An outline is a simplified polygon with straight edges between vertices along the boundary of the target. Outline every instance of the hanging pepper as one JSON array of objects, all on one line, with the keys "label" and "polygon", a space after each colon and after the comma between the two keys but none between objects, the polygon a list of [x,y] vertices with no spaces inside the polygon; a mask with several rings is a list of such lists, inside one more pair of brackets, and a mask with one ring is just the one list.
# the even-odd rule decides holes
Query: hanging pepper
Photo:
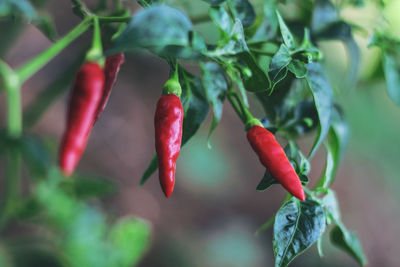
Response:
[{"label": "hanging pepper", "polygon": [[124,62],[124,55],[123,53],[120,53],[113,55],[106,58],[104,70],[105,80],[103,92],[101,100],[96,112],[94,123],[97,121],[100,116],[101,112],[105,109],[106,106],[114,84],[115,84],[117,77],[119,71],[121,66]]},{"label": "hanging pepper", "polygon": [[172,193],[174,188],[175,182],[176,161],[179,155],[180,151],[182,136],[183,108],[179,96],[181,92],[180,84],[177,80],[177,75],[175,77],[167,81],[164,87],[164,93],[159,100],[157,104],[154,121],[155,129],[155,142],[159,171],[159,178],[162,189],[167,199]]},{"label": "hanging pepper", "polygon": [[300,180],[293,167],[290,163],[284,151],[280,145],[276,140],[273,134],[261,126],[259,125],[253,125],[247,132],[247,138],[251,146],[258,156],[260,161],[269,171],[274,178],[290,193],[294,196],[303,201],[305,200],[305,194]]},{"label": "hanging pepper", "polygon": [[87,141],[94,122],[95,115],[103,94],[104,82],[105,81],[103,69],[97,62],[87,62],[79,69],[75,77],[69,102],[69,106],[67,116],[67,123],[60,146],[59,153],[59,165],[65,176],[71,175],[74,171],[86,147]]}]

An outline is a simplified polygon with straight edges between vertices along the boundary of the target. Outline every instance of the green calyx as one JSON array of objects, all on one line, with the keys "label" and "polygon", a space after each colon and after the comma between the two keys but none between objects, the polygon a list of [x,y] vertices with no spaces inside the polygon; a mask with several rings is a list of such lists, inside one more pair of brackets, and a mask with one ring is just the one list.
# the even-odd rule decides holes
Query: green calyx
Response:
[{"label": "green calyx", "polygon": [[171,79],[170,79],[164,84],[163,91],[164,94],[173,94],[179,97],[181,97],[180,96],[182,92],[181,86],[178,80],[174,78],[173,78]]},{"label": "green calyx", "polygon": [[99,22],[98,18],[94,16],[92,19],[93,21],[94,32],[93,33],[93,39],[92,46],[88,52],[87,52],[85,60],[88,61],[98,62],[103,68],[104,64],[104,61],[102,45],[100,29]]},{"label": "green calyx", "polygon": [[245,129],[246,133],[251,127],[258,125],[256,126],[260,126],[263,127],[262,123],[257,119],[256,118],[252,118],[248,120],[245,125]]}]

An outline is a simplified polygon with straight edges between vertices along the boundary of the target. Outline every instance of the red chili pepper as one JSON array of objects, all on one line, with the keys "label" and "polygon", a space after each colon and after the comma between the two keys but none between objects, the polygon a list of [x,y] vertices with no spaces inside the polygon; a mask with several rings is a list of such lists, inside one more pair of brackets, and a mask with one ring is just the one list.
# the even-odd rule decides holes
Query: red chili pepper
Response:
[{"label": "red chili pepper", "polygon": [[284,151],[280,145],[276,140],[273,134],[261,126],[255,125],[250,128],[247,132],[247,138],[253,149],[259,157],[261,163],[268,169],[271,174],[289,193],[303,201],[305,200],[305,194],[300,180],[293,167],[290,163]]},{"label": "red chili pepper", "polygon": [[120,53],[113,55],[106,58],[105,66],[104,69],[105,81],[104,85],[103,94],[99,105],[97,109],[95,118],[94,123],[97,121],[101,113],[105,108],[106,106],[114,84],[115,84],[120,67],[124,62],[124,55],[123,53]]},{"label": "red chili pepper", "polygon": [[180,151],[182,136],[183,110],[181,102],[179,97],[173,94],[164,94],[158,101],[154,119],[155,131],[155,143],[158,160],[159,174],[159,178],[162,189],[167,199],[172,193],[174,188],[175,180],[176,161],[179,155]]},{"label": "red chili pepper", "polygon": [[67,125],[60,145],[59,154],[59,165],[64,174],[67,176],[71,175],[74,171],[86,147],[89,135],[92,128],[96,112],[102,97],[105,79],[103,70],[99,64],[95,62],[87,62],[77,72],[70,97],[67,118]]}]

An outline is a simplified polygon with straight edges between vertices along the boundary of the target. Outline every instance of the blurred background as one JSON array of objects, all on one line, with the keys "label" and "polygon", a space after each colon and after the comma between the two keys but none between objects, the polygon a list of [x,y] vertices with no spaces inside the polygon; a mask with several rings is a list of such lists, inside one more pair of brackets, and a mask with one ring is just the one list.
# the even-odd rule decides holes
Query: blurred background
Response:
[{"label": "blurred background", "polygon": [[[210,139],[211,149],[207,147],[207,134],[212,119],[210,114],[198,133],[182,150],[177,164],[176,185],[174,193],[170,199],[165,199],[159,185],[157,173],[141,188],[138,183],[154,153],[154,137],[153,118],[156,102],[161,93],[162,86],[168,77],[169,68],[165,62],[148,53],[138,52],[126,54],[126,58],[106,109],[93,129],[89,144],[78,168],[82,172],[97,174],[114,180],[118,186],[116,193],[102,200],[104,210],[116,217],[134,215],[148,220],[152,226],[152,237],[150,246],[139,266],[211,266],[215,267],[236,266],[273,266],[272,233],[270,229],[255,237],[255,231],[276,212],[285,196],[285,191],[279,186],[275,186],[264,192],[256,192],[255,188],[265,172],[247,142],[242,124],[229,105],[225,104],[223,119]],[[369,266],[399,266],[400,236],[400,176],[400,141],[400,109],[388,98],[383,80],[372,81],[368,78],[380,70],[380,51],[374,48],[367,49],[368,34],[358,34],[356,39],[362,51],[361,82],[352,90],[343,89],[343,77],[346,71],[341,67],[347,63],[346,50],[340,42],[325,42],[320,44],[324,52],[324,63],[335,89],[337,102],[343,106],[351,133],[346,154],[339,169],[333,188],[337,193],[342,212],[343,220],[349,229],[357,233],[368,258]],[[28,105],[40,91],[79,57],[83,47],[89,43],[91,37],[89,33],[78,39],[23,86],[23,98],[24,106]],[[34,26],[26,26],[4,60],[15,68],[51,44]],[[296,259],[291,266],[357,266],[356,262],[327,242],[323,242],[324,258],[319,257],[315,246]],[[64,97],[51,106],[33,130],[36,134],[48,137],[57,144],[64,129],[67,95],[67,90]],[[72,14],[70,1],[49,1],[48,10],[53,15],[60,36],[66,33],[80,21]],[[373,5],[367,4],[364,8],[344,10],[343,15],[346,20],[373,27],[377,16]],[[385,11],[394,35],[400,36],[400,1],[391,0]],[[318,178],[324,166],[325,153],[322,147],[312,161],[311,184]],[[298,141],[304,154],[309,152],[314,135]],[[217,33],[210,24],[199,25],[199,31]],[[5,114],[4,99],[1,99],[0,114]],[[128,1],[134,10],[139,8],[135,1]],[[253,110],[260,110],[255,101]],[[0,122],[4,125],[4,115]]]}]

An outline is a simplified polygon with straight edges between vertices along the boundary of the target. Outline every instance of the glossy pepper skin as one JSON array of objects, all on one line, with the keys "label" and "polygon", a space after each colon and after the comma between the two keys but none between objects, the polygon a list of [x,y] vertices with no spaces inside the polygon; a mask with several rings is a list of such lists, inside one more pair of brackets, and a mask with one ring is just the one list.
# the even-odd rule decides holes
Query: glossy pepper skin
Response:
[{"label": "glossy pepper skin", "polygon": [[305,194],[300,180],[293,167],[290,163],[284,151],[280,145],[276,140],[273,134],[261,126],[255,125],[250,128],[247,132],[247,138],[251,146],[258,156],[261,162],[269,171],[274,178],[290,193],[294,196],[303,201],[305,200]]},{"label": "glossy pepper skin", "polygon": [[96,112],[102,97],[105,78],[103,70],[99,64],[95,62],[87,62],[79,69],[75,77],[69,101],[66,126],[59,149],[59,166],[65,176],[70,176],[74,171],[86,147],[89,135],[92,128]]},{"label": "glossy pepper skin", "polygon": [[172,193],[174,188],[175,180],[176,161],[179,155],[180,151],[182,136],[183,110],[181,102],[179,97],[173,94],[163,94],[157,104],[154,121],[155,129],[155,143],[159,169],[159,178],[162,189],[167,199]]},{"label": "glossy pepper skin", "polygon": [[112,88],[116,81],[118,73],[122,64],[124,63],[124,55],[123,53],[120,53],[113,55],[106,58],[104,69],[105,82],[104,85],[102,97],[97,109],[94,122],[96,122],[100,116],[101,112],[105,109],[106,106],[111,93]]}]

